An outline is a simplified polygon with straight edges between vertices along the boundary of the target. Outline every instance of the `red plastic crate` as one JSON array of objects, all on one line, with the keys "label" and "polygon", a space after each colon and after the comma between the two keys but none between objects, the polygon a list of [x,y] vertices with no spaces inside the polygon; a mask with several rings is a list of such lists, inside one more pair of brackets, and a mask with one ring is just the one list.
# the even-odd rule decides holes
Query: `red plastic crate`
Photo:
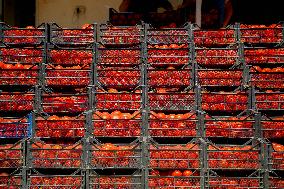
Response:
[{"label": "red plastic crate", "polygon": [[78,113],[85,111],[88,109],[88,97],[86,93],[74,94],[48,93],[44,93],[42,96],[42,107],[44,112],[51,113],[65,112]]},{"label": "red plastic crate", "polygon": [[30,151],[31,156],[29,160],[28,160],[30,163],[32,168],[51,168],[70,169],[72,168],[77,169],[81,167],[83,162],[82,157],[83,152],[82,148],[83,148],[81,143],[80,141],[75,144],[52,144],[43,142],[37,139],[36,141],[32,141],[28,150]]},{"label": "red plastic crate", "polygon": [[45,29],[43,25],[38,26],[40,27],[35,28],[32,26],[27,26],[26,28],[22,28],[12,27],[3,23],[1,23],[3,32],[3,42],[8,45],[13,45],[30,46],[39,45],[43,43],[45,39]]},{"label": "red plastic crate", "polygon": [[24,156],[23,151],[24,147],[23,142],[25,141],[19,141],[13,144],[1,144],[0,147],[0,168],[19,168],[23,166],[24,162]]},{"label": "red plastic crate", "polygon": [[160,46],[156,45],[152,46],[148,46],[148,62],[152,67],[156,67],[175,66],[183,66],[189,64],[189,49],[185,46],[181,46],[173,44],[169,46]]},{"label": "red plastic crate", "polygon": [[205,93],[206,92],[202,93],[202,109],[206,111],[243,111],[247,109],[248,103],[248,94],[244,92],[215,92]]},{"label": "red plastic crate", "polygon": [[197,73],[198,75],[199,82],[201,86],[213,86],[211,87],[217,86],[221,86],[238,87],[242,85],[242,78],[243,74],[242,70],[227,70],[207,69],[198,69]]},{"label": "red plastic crate", "polygon": [[270,64],[268,65],[275,64],[282,64],[284,61],[284,48],[245,48],[244,51],[245,60],[246,64],[251,65],[259,65]]},{"label": "red plastic crate", "polygon": [[132,66],[137,66],[142,63],[140,48],[115,48],[108,48],[100,47],[98,51],[98,66],[119,66],[123,67]]},{"label": "red plastic crate", "polygon": [[85,133],[85,116],[81,115],[74,117],[65,116],[59,117],[55,115],[46,118],[39,116],[36,119],[35,132],[35,136],[39,138],[71,138],[84,137]]},{"label": "red plastic crate", "polygon": [[195,101],[195,97],[193,92],[165,92],[157,93],[149,92],[149,105],[150,109],[154,111],[167,110],[174,110],[172,111],[179,110],[190,110],[194,109]]},{"label": "red plastic crate", "polygon": [[254,137],[255,128],[254,127],[254,120],[250,117],[239,117],[241,118],[230,116],[207,117],[207,115],[205,121],[206,132],[206,136],[209,137],[216,137],[237,138],[250,138]]},{"label": "red plastic crate", "polygon": [[197,134],[197,120],[196,115],[192,113],[178,114],[177,115],[173,114],[166,115],[162,113],[157,113],[153,112],[150,114],[149,127],[149,132],[150,136],[155,137],[195,137]]},{"label": "red plastic crate", "polygon": [[224,66],[232,66],[237,64],[238,62],[239,57],[238,54],[238,49],[234,47],[235,48],[196,48],[196,60],[197,64],[203,67],[207,67]]},{"label": "red plastic crate", "polygon": [[5,174],[5,173],[0,176],[0,184],[1,188],[6,189],[21,189],[22,187],[21,180],[22,182],[22,177],[18,175],[10,174],[11,175],[7,174]]},{"label": "red plastic crate", "polygon": [[280,43],[283,39],[283,33],[282,35],[283,26],[280,24],[274,24],[269,26],[261,25],[246,25],[242,24],[240,28],[241,36],[241,41],[245,43],[252,44],[261,44],[276,43]]},{"label": "red plastic crate", "polygon": [[34,93],[18,92],[11,92],[13,93],[7,92],[3,92],[1,93],[0,94],[0,111],[31,111],[33,110],[34,98]]},{"label": "red plastic crate", "polygon": [[75,189],[80,189],[83,187],[84,177],[80,175],[45,175],[37,174],[39,175],[33,174],[32,175],[28,175],[28,188],[32,189],[45,188],[49,188],[66,189],[70,188]]},{"label": "red plastic crate", "polygon": [[266,119],[262,119],[261,122],[261,126],[263,134],[264,137],[269,139],[278,138],[283,138],[284,136],[284,122],[283,117],[269,117]]},{"label": "red plastic crate", "polygon": [[89,187],[92,188],[96,188],[105,189],[114,188],[133,189],[137,189],[142,187],[142,177],[140,173],[138,173],[131,175],[124,175],[116,174],[118,175],[113,174],[107,175],[98,174],[94,172],[89,177],[90,182],[89,183]]},{"label": "red plastic crate", "polygon": [[255,170],[259,168],[260,168],[259,150],[254,146],[246,145],[209,145],[208,150],[208,163],[209,169],[218,169],[225,170],[223,169],[242,170]]},{"label": "red plastic crate", "polygon": [[100,25],[100,34],[99,32],[100,38],[100,42],[105,45],[135,45],[140,43],[141,41],[141,26],[114,26],[105,24],[101,24],[103,25]]},{"label": "red plastic crate", "polygon": [[72,66],[70,65],[80,66],[91,65],[92,63],[93,57],[92,50],[87,48],[83,50],[79,49],[49,49],[48,54],[49,57],[48,62],[51,65],[55,66],[59,65],[64,66],[62,65],[67,65]]},{"label": "red plastic crate", "polygon": [[59,46],[84,46],[93,44],[95,41],[94,25],[90,24],[85,25],[81,28],[77,29],[73,28],[65,29],[67,28],[62,28],[59,26],[55,24],[51,24],[51,34],[50,32],[51,38],[51,42],[56,45]]},{"label": "red plastic crate", "polygon": [[[116,111],[115,111],[110,114],[106,112],[95,112],[93,115],[93,132],[94,137],[136,137],[140,136],[141,132],[141,126],[142,122],[141,120],[141,116],[139,112],[136,112],[132,114],[128,113],[123,113]],[[118,112],[117,114],[115,113]]]},{"label": "red plastic crate", "polygon": [[111,93],[105,92],[98,92],[96,95],[96,99],[97,101],[96,106],[97,110],[103,110],[107,111],[112,110],[137,110],[140,108],[141,104],[141,93],[120,92]]},{"label": "red plastic crate", "polygon": [[265,111],[272,110],[283,110],[284,108],[284,93],[278,92],[272,92],[268,93],[262,92],[256,92],[255,97],[256,95],[256,109]]},{"label": "red plastic crate", "polygon": [[148,70],[148,83],[150,86],[159,87],[173,87],[190,86],[191,84],[191,71],[190,69],[174,70],[155,70],[152,69]]},{"label": "red plastic crate", "polygon": [[155,169],[199,169],[200,167],[200,149],[198,144],[191,143],[187,143],[189,144],[183,145],[158,144],[152,145],[151,145],[149,150],[150,154],[150,163],[149,167]]},{"label": "red plastic crate", "polygon": [[233,44],[236,42],[235,35],[235,30],[233,29],[228,29],[210,30],[205,30],[198,29],[194,30],[194,41],[197,46],[212,46],[229,45]]},{"label": "red plastic crate", "polygon": [[142,155],[140,146],[137,144],[115,144],[107,143],[101,144],[91,143],[90,159],[91,165],[93,168],[98,169],[102,169],[113,168],[118,169],[123,168],[134,168],[138,169],[141,167],[142,159]]}]

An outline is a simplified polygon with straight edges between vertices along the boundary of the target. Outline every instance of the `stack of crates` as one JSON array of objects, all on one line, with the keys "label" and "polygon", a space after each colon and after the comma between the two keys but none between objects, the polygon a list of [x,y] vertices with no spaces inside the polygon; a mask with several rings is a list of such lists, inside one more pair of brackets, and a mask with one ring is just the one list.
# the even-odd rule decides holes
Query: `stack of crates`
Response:
[{"label": "stack of crates", "polygon": [[83,149],[86,145],[84,139],[86,132],[86,113],[89,109],[89,100],[88,89],[92,83],[91,74],[93,62],[93,47],[95,43],[94,25],[90,25],[85,28],[79,29],[64,29],[55,24],[51,24],[47,26],[50,34],[45,42],[45,56],[42,65],[43,74],[41,76],[41,81],[37,91],[37,97],[38,105],[33,113],[33,130],[32,135],[27,144],[27,154],[26,158],[27,164],[27,188],[82,188],[84,185],[84,172],[82,171],[85,167],[85,160],[86,154]]},{"label": "stack of crates", "polygon": [[87,188],[100,188],[104,189],[111,188],[142,188],[142,146],[141,142],[142,130],[142,77],[141,77],[143,65],[142,52],[142,26],[120,27],[118,28],[108,24],[101,24],[98,29],[98,41],[95,46],[96,52],[96,57],[94,63],[94,83],[92,91],[92,109],[90,112],[89,134],[88,139],[90,142],[88,150],[88,164],[86,177],[89,181]]},{"label": "stack of crates", "polygon": [[256,130],[257,136],[265,141],[261,146],[262,151],[265,152],[267,158],[263,158],[262,167],[265,171],[263,174],[263,178],[270,181],[263,185],[270,188],[283,188],[283,179],[284,151],[283,144],[284,132],[283,125],[284,95],[283,91],[284,87],[284,74],[283,65],[284,61],[283,34],[283,23],[266,26],[240,25],[240,39],[243,44],[244,42],[244,59],[249,69],[249,84],[252,88],[252,108],[254,112],[257,131]]},{"label": "stack of crates", "polygon": [[194,67],[192,63],[191,51],[192,43],[190,35],[190,25],[186,25],[182,28],[172,28],[159,29],[146,25],[145,32],[145,39],[147,66],[146,76],[148,89],[147,88],[148,117],[148,136],[149,144],[148,148],[149,158],[149,162],[147,166],[149,169],[149,177],[148,188],[154,188],[183,187],[200,188],[200,170],[201,166],[200,161],[200,142],[197,137],[197,122],[196,109],[197,103],[195,94],[196,90],[194,87]]},{"label": "stack of crates", "polygon": [[284,188],[284,146],[283,141],[284,131],[283,111],[284,105],[283,82],[284,78],[283,67],[284,62],[283,33],[284,29],[282,25],[263,26],[252,26],[236,24],[220,30],[203,30],[192,24],[187,24],[180,28],[156,28],[147,24],[123,27],[104,24],[99,26],[95,24],[85,25],[80,29],[62,28],[56,24],[44,24],[38,27],[14,28],[1,23],[0,32],[1,39],[0,48],[0,187],[9,188],[94,188],[98,189],[185,188],[235,188],[244,189],[273,188],[277,189]]},{"label": "stack of crates", "polygon": [[0,23],[1,32],[0,51],[0,127],[0,186],[7,186],[7,188],[20,188],[24,185],[25,181],[24,175],[26,167],[26,163],[25,159],[26,153],[26,139],[31,136],[31,115],[34,108],[35,94],[35,89],[39,82],[39,77],[44,55],[45,25],[42,25],[37,28],[30,27],[24,28],[14,28],[4,23]]},{"label": "stack of crates", "polygon": [[224,29],[216,30],[201,30],[196,27],[194,31],[195,53],[196,75],[197,84],[201,89],[200,109],[201,113],[201,136],[206,141],[205,166],[206,177],[205,182],[206,187],[215,189],[223,187],[224,185],[228,188],[260,188],[260,177],[257,171],[260,167],[259,152],[260,154],[260,145],[252,139],[255,133],[253,117],[250,113],[250,90],[246,87],[248,80],[246,74],[246,66],[241,54],[243,50],[243,44],[237,41],[237,31],[235,25]]}]

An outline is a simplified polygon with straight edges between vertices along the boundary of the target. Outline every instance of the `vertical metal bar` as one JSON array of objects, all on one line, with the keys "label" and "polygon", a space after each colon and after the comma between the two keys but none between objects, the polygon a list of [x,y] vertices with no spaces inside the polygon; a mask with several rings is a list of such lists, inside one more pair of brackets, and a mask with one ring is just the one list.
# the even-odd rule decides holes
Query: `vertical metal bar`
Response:
[{"label": "vertical metal bar", "polygon": [[234,26],[235,41],[236,43],[240,43],[241,41],[241,34],[240,23],[236,23]]},{"label": "vertical metal bar", "polygon": [[262,180],[263,178],[263,188],[265,189],[269,189],[269,146],[270,146],[267,142],[263,141],[261,143],[261,160],[262,162],[261,171],[263,175]]},{"label": "vertical metal bar", "polygon": [[84,182],[85,186],[85,189],[90,189],[90,170],[89,169],[85,169],[84,172],[84,176],[85,180],[84,178],[85,184]]},{"label": "vertical metal bar", "polygon": [[263,138],[263,136],[261,124],[261,114],[260,112],[256,112],[254,115],[254,130],[255,128],[254,134],[254,138],[256,139]]},{"label": "vertical metal bar", "polygon": [[28,135],[29,139],[30,137],[32,138],[36,137],[35,136],[37,126],[36,123],[35,118],[36,120],[36,114],[33,110],[29,115],[29,126],[30,124],[29,128],[30,126],[28,133],[29,131]]},{"label": "vertical metal bar", "polygon": [[200,151],[201,149],[200,154],[200,177],[201,175],[200,182],[200,187],[201,189],[205,189],[206,187],[207,181],[206,183],[206,178],[205,178],[207,174],[208,170],[208,162],[207,158],[208,154],[207,149],[207,143],[203,140],[201,138],[200,143]]},{"label": "vertical metal bar", "polygon": [[141,30],[141,34],[144,38],[143,42],[141,43],[142,59],[142,67],[141,65],[142,72],[141,76],[142,80],[142,102],[141,106],[142,110],[142,142],[141,140],[142,148],[142,187],[143,189],[147,189],[148,188],[148,184],[149,170],[148,171],[149,153],[148,149],[149,142],[149,138],[148,125],[149,127],[148,118],[149,111],[148,100],[148,96],[147,67],[147,30],[150,26],[148,24],[144,24],[144,30]]},{"label": "vertical metal bar", "polygon": [[247,107],[251,110],[256,111],[256,98],[255,93],[255,89],[252,85],[252,87],[250,87],[248,91],[249,93],[249,101],[248,106],[250,107]]},{"label": "vertical metal bar", "polygon": [[37,84],[35,87],[35,91],[34,106],[34,110],[37,114],[38,113],[42,112],[42,89],[40,89],[40,88]]},{"label": "vertical metal bar", "polygon": [[205,138],[206,137],[205,122],[205,117],[203,112],[199,111],[197,111],[198,121],[198,128],[197,137]]},{"label": "vertical metal bar", "polygon": [[202,102],[201,95],[202,95],[201,92],[201,87],[198,85],[197,85],[194,90],[195,94],[195,109],[193,110],[198,111],[202,111],[201,106],[201,102],[202,104],[201,100]]}]

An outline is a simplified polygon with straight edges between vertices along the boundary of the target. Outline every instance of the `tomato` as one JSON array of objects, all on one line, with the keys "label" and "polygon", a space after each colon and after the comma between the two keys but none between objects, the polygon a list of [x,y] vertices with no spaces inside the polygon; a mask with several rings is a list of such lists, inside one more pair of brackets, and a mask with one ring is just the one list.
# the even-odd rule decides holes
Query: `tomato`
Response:
[{"label": "tomato", "polygon": [[184,176],[188,177],[192,175],[192,171],[188,170],[186,170],[183,172],[183,176]]},{"label": "tomato", "polygon": [[171,175],[175,177],[181,177],[183,174],[181,171],[177,170],[175,170]]}]

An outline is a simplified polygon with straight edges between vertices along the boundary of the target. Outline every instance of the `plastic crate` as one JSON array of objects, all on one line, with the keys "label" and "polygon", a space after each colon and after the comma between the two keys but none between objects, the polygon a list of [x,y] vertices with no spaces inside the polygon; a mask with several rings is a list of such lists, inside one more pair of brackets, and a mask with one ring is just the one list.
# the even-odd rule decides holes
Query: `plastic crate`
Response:
[{"label": "plastic crate", "polygon": [[30,174],[32,175],[28,175],[28,179],[27,188],[30,189],[48,188],[65,189],[71,189],[69,188],[76,189],[83,189],[84,183],[83,185],[84,180],[84,176],[82,175],[50,175],[34,174]]},{"label": "plastic crate", "polygon": [[243,176],[239,177],[218,176],[209,176],[209,184],[210,188],[214,189],[227,188],[249,189],[259,189],[261,186],[261,182],[262,178],[260,177],[250,177],[252,176],[247,177]]},{"label": "plastic crate", "polygon": [[194,109],[195,103],[195,97],[194,92],[165,92],[163,91],[158,93],[150,92],[149,93],[149,104],[150,110],[156,111],[165,110],[175,111],[180,110],[185,110],[189,111]]},{"label": "plastic crate", "polygon": [[39,70],[39,66],[43,61],[43,50],[40,48],[14,48],[2,47],[0,50],[0,57],[1,61],[0,62],[0,76],[0,85],[19,85],[32,86],[38,84]]},{"label": "plastic crate", "polygon": [[274,24],[269,26],[261,25],[247,25],[241,24],[240,30],[241,34],[241,41],[245,43],[253,45],[268,44],[280,44],[283,40],[283,25],[279,24]]},{"label": "plastic crate", "polygon": [[148,72],[148,85],[152,87],[187,87],[192,85],[192,81],[191,83],[192,77],[192,70],[190,69],[182,69],[177,70],[173,69],[161,70],[153,69],[149,69]]},{"label": "plastic crate", "polygon": [[92,50],[88,48],[80,49],[60,49],[54,48],[56,49],[49,49],[48,54],[48,63],[54,66],[54,67],[58,65],[65,66],[82,66],[90,65],[92,64],[93,56]]},{"label": "plastic crate", "polygon": [[15,174],[10,174],[4,173],[4,174],[2,173],[0,177],[0,184],[1,188],[6,189],[21,189],[22,187],[22,183],[21,185],[22,179],[23,178],[19,175]]},{"label": "plastic crate", "polygon": [[33,110],[34,98],[34,93],[26,92],[0,92],[0,111],[19,111],[17,112],[29,111],[29,112]]},{"label": "plastic crate", "polygon": [[269,146],[269,155],[268,160],[269,170],[274,170],[272,171],[280,170],[284,170],[284,146],[280,144],[272,143],[273,144]]},{"label": "plastic crate", "polygon": [[4,44],[14,46],[16,45],[21,46],[31,46],[43,44],[45,39],[45,27],[43,24],[35,28],[31,26],[27,26],[26,28],[22,28],[12,27],[2,22],[1,24],[0,22],[2,33],[0,33],[4,36],[2,36]]},{"label": "plastic crate", "polygon": [[157,113],[153,112],[150,114],[149,125],[149,135],[152,137],[195,137],[197,134],[197,118],[195,114],[194,113],[176,114],[170,114],[166,115],[163,113]]},{"label": "plastic crate", "polygon": [[268,118],[263,118],[261,121],[261,127],[263,134],[264,137],[270,139],[279,138],[279,139],[284,137],[284,122],[283,117],[266,117]]},{"label": "plastic crate", "polygon": [[147,29],[147,34],[146,32],[147,38],[147,43],[152,45],[161,44],[174,44],[172,43],[179,44],[188,44],[190,41],[190,36],[187,28],[185,27],[183,28],[162,28],[164,29],[151,28]]},{"label": "plastic crate", "polygon": [[141,76],[140,70],[136,69],[125,69],[127,68],[121,69],[114,69],[110,68],[112,69],[99,69],[98,72],[98,81],[101,85],[101,86],[109,88],[118,88],[122,89],[129,88],[134,88],[140,84]]},{"label": "plastic crate", "polygon": [[91,174],[89,177],[90,182],[89,184],[89,188],[92,189],[107,189],[114,188],[133,189],[141,189],[142,187],[142,182],[141,175],[136,174],[132,175],[107,175]]},{"label": "plastic crate", "polygon": [[280,65],[284,63],[284,48],[265,48],[258,47],[254,48],[246,48],[244,49],[244,53],[245,61],[247,65],[275,65],[279,64]]},{"label": "plastic crate", "polygon": [[231,138],[250,138],[254,137],[255,130],[254,123],[255,122],[253,118],[249,117],[244,117],[224,116],[213,116],[215,117],[206,116],[205,123],[206,132],[206,136],[210,138],[216,138],[220,137]]},{"label": "plastic crate", "polygon": [[136,45],[142,42],[142,35],[141,33],[142,27],[138,25],[136,26],[115,26],[108,24],[101,24],[99,30],[100,43],[107,46],[131,46]]},{"label": "plastic crate", "polygon": [[230,112],[243,111],[247,109],[248,107],[248,94],[244,92],[203,92],[202,95],[202,109],[205,111],[221,111]]},{"label": "plastic crate", "polygon": [[93,115],[93,123],[92,132],[94,137],[136,137],[140,136],[142,128],[142,123],[141,116],[139,112],[136,112],[132,114],[128,113],[123,113],[116,111],[110,114],[107,112],[95,112]]},{"label": "plastic crate", "polygon": [[228,69],[224,70],[212,69],[199,69],[197,70],[198,80],[201,87],[240,87],[242,84],[243,75],[243,71],[239,69]]},{"label": "plastic crate", "polygon": [[30,137],[31,135],[32,127],[31,122],[31,118],[29,114],[28,116],[24,117],[0,117],[0,138],[23,138]]},{"label": "plastic crate", "polygon": [[48,93],[44,92],[42,96],[42,108],[44,112],[49,113],[67,112],[70,113],[80,113],[85,111],[88,110],[88,97],[87,93],[84,92],[80,93]]},{"label": "plastic crate", "polygon": [[153,67],[158,67],[179,66],[185,66],[189,64],[190,62],[189,56],[190,50],[187,45],[180,45],[172,44],[170,45],[148,45],[147,52],[147,59],[149,65]]},{"label": "plastic crate", "polygon": [[251,85],[252,85],[259,89],[284,89],[284,72],[256,72],[252,71],[250,74],[251,80]]},{"label": "plastic crate", "polygon": [[140,147],[138,143],[137,144],[133,143],[125,144],[115,144],[107,143],[101,144],[94,141],[91,142],[90,160],[90,164],[93,169],[138,169],[141,167],[142,159],[142,152]]},{"label": "plastic crate", "polygon": [[53,67],[48,65],[46,70],[46,74],[45,78],[46,86],[54,87],[55,86],[72,86],[85,87],[91,84],[91,73],[90,66],[81,68],[82,67],[77,66],[69,67],[58,67],[60,66]]},{"label": "plastic crate", "polygon": [[150,161],[149,168],[156,169],[199,169],[201,165],[200,164],[200,149],[198,144],[193,142],[194,143],[182,144],[156,144],[150,145],[149,154],[150,152]]},{"label": "plastic crate", "polygon": [[119,91],[113,92],[108,92],[100,91],[95,94],[96,96],[96,104],[95,106],[97,110],[102,111],[109,111],[118,110],[125,111],[123,110],[132,111],[139,110],[141,106],[141,100],[142,102],[141,96],[141,92],[117,92]]},{"label": "plastic crate", "polygon": [[18,141],[18,142],[10,144],[11,143],[0,144],[0,167],[1,169],[8,168],[19,168],[23,166],[24,162],[25,154],[23,153],[24,149],[24,141]]},{"label": "plastic crate", "polygon": [[99,47],[98,52],[97,50],[98,56],[97,65],[103,67],[107,67],[105,66],[112,67],[118,66],[123,67],[131,67],[140,65],[142,61],[141,54],[141,49],[140,47],[126,48],[107,48],[103,46],[101,47]]},{"label": "plastic crate", "polygon": [[270,177],[269,180],[269,188],[272,189],[276,189],[283,188],[284,186],[284,179],[280,177]]},{"label": "plastic crate", "polygon": [[228,48],[196,48],[195,51],[195,58],[198,65],[204,68],[215,68],[216,70],[216,66],[221,67],[232,67],[239,64],[239,58],[238,51],[237,47],[230,47]]},{"label": "plastic crate", "polygon": [[272,111],[278,110],[280,111],[284,109],[284,93],[282,92],[272,92],[268,93],[264,92],[256,92],[255,95],[256,100],[255,101],[256,105],[256,109],[260,111],[267,111],[274,110]]},{"label": "plastic crate", "polygon": [[66,29],[61,27],[54,23],[50,25],[50,37],[51,43],[52,43],[57,46],[71,47],[86,46],[92,45],[95,41],[96,36],[94,28],[95,26],[92,24],[85,25],[81,28],[70,28]]},{"label": "plastic crate", "polygon": [[197,27],[194,31],[194,41],[196,46],[210,47],[215,46],[228,46],[236,43],[236,41],[235,30],[231,28],[226,29],[212,30],[202,30],[198,28]]},{"label": "plastic crate", "polygon": [[208,165],[209,169],[214,169],[218,170],[219,169],[224,170],[228,169],[233,170],[256,170],[260,168],[260,162],[259,151],[258,146],[246,145],[232,145],[224,144],[220,145],[220,144],[216,145],[212,144],[213,145],[209,145],[207,150],[208,156]]},{"label": "plastic crate", "polygon": [[184,188],[199,189],[201,188],[200,183],[200,176],[189,176],[191,177],[183,176],[179,177],[169,176],[151,176],[150,174],[149,179],[149,186],[148,184],[149,189],[158,189],[156,188],[163,189],[167,189]]},{"label": "plastic crate", "polygon": [[77,169],[81,167],[83,163],[83,151],[82,142],[80,141],[74,144],[52,144],[41,141],[38,139],[34,140],[36,141],[29,141],[28,149],[29,157],[28,155],[28,160],[30,168],[49,168],[72,169]]},{"label": "plastic crate", "polygon": [[64,116],[59,117],[55,115],[54,115],[46,117],[44,116],[37,116],[35,122],[36,122],[35,129],[35,137],[42,138],[80,138],[85,136],[85,129],[86,131],[85,125],[86,119],[84,115],[79,115],[74,117]]}]

